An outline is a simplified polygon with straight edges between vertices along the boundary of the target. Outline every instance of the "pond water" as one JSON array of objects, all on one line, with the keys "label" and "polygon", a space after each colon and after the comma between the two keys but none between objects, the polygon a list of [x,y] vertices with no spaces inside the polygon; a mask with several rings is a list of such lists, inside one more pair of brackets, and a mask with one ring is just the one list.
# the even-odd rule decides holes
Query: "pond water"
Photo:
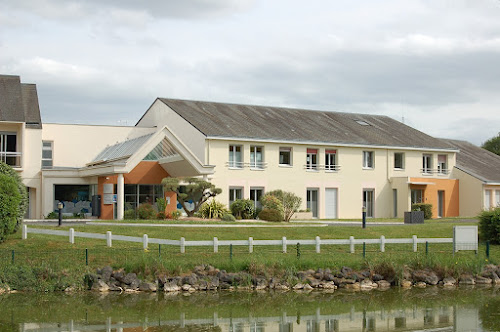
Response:
[{"label": "pond water", "polygon": [[21,293],[0,295],[0,331],[235,331],[263,332],[276,331],[312,331],[494,331],[500,331],[500,288],[473,288],[447,289],[432,287],[433,288],[404,290],[397,288],[384,291],[354,292],[339,290],[331,293],[323,292],[300,293],[296,292],[223,292],[184,294],[100,294],[90,293],[67,294],[55,293],[49,294]]}]

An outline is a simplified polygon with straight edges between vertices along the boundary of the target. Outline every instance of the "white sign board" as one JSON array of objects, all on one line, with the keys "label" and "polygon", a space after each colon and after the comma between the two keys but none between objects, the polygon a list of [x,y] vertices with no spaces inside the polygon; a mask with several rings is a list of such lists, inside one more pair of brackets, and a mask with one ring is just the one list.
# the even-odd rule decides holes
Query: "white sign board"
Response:
[{"label": "white sign board", "polygon": [[103,204],[107,205],[115,203],[114,202],[114,196],[116,195],[112,194],[104,194],[103,197]]},{"label": "white sign board", "polygon": [[112,184],[103,184],[103,194],[113,194],[114,192],[114,185]]},{"label": "white sign board", "polygon": [[471,250],[478,251],[478,226],[454,226],[454,251],[456,252],[460,250]]}]

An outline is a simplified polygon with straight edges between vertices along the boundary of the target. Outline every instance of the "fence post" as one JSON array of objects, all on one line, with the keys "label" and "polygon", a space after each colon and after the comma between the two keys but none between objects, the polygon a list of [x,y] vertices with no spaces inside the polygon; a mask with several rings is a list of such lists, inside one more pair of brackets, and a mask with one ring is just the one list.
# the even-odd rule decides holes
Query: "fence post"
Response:
[{"label": "fence post", "polygon": [[180,242],[180,251],[181,253],[185,253],[185,238],[183,237],[181,237]]},{"label": "fence post", "polygon": [[16,263],[15,262],[15,252],[13,249],[11,253],[12,257],[12,264]]},{"label": "fence post", "polygon": [[350,243],[350,253],[354,253],[355,251],[354,237],[352,236],[351,235],[349,239]]},{"label": "fence post", "polygon": [[381,252],[385,252],[385,236],[382,235],[380,238],[380,250]]},{"label": "fence post", "polygon": [[287,248],[286,237],[283,237],[282,240],[282,249],[283,253],[286,253],[287,252]]},{"label": "fence post", "polygon": [[253,237],[249,237],[249,253],[253,253]]},{"label": "fence post", "polygon": [[106,237],[107,245],[108,247],[112,247],[112,233],[111,231],[107,231],[106,233]]},{"label": "fence post", "polygon": [[320,253],[320,247],[321,241],[319,236],[316,236],[316,253]]},{"label": "fence post", "polygon": [[367,257],[366,256],[366,242],[363,242],[363,258]]},{"label": "fence post", "polygon": [[25,240],[27,239],[27,225],[23,225],[22,228],[22,239]]},{"label": "fence post", "polygon": [[414,234],[412,238],[413,240],[413,252],[417,252],[417,236],[415,235]]},{"label": "fence post", "polygon": [[426,257],[428,255],[429,251],[429,243],[430,242],[426,241]]},{"label": "fence post", "polygon": [[161,259],[161,244],[158,244],[158,251],[159,259]]},{"label": "fence post", "polygon": [[297,255],[297,259],[300,259],[301,254],[300,249],[300,242],[297,242],[297,248],[296,246]]},{"label": "fence post", "polygon": [[85,251],[85,258],[86,266],[88,266],[88,248],[86,248]]},{"label": "fence post", "polygon": [[218,253],[218,239],[219,238],[215,237],[213,239],[213,247],[214,253]]},{"label": "fence post", "polygon": [[230,244],[230,259],[232,262],[233,254],[233,246],[234,245]]},{"label": "fence post", "polygon": [[143,236],[143,249],[146,250],[148,249],[148,236],[149,235],[145,234]]},{"label": "fence post", "polygon": [[75,242],[74,238],[75,238],[74,234],[74,230],[75,229],[71,228],[69,230],[69,242],[72,244],[76,243]]},{"label": "fence post", "polygon": [[486,241],[486,256],[489,261],[490,255],[490,241],[488,241],[490,240]]}]

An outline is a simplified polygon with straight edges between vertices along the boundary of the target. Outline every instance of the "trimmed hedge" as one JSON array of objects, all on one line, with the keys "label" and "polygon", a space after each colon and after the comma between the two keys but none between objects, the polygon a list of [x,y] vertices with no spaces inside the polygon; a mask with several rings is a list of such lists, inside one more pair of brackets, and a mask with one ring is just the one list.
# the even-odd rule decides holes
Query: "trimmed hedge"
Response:
[{"label": "trimmed hedge", "polygon": [[278,210],[274,209],[264,208],[259,214],[259,219],[267,221],[278,222],[279,222],[283,221],[283,217],[282,213]]},{"label": "trimmed hedge", "polygon": [[10,176],[0,173],[0,242],[4,241],[7,235],[14,233],[16,230],[18,221],[19,207],[22,201],[22,197],[18,190],[16,180]]},{"label": "trimmed hedge", "polygon": [[5,163],[0,161],[0,174],[6,175],[14,180],[17,188],[17,192],[20,194],[21,200],[19,204],[18,203],[16,218],[17,219],[16,226],[13,232],[15,232],[20,224],[22,223],[23,219],[28,207],[28,195],[26,187],[23,183],[21,178],[17,172],[10,166]]},{"label": "trimmed hedge", "polygon": [[414,211],[423,211],[424,213],[424,219],[431,219],[432,217],[432,204],[422,203],[414,203],[416,204],[412,204],[411,210]]},{"label": "trimmed hedge", "polygon": [[479,233],[481,240],[489,241],[493,244],[500,244],[500,208],[494,208],[496,209],[484,211],[478,216],[479,220]]}]

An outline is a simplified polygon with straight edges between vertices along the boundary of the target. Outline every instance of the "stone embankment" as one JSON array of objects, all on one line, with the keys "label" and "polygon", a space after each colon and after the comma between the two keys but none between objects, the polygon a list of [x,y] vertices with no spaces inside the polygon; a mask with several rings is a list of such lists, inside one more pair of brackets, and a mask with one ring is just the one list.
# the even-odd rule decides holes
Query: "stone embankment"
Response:
[{"label": "stone embankment", "polygon": [[319,290],[333,290],[340,288],[356,290],[386,289],[392,286],[396,286],[405,288],[416,287],[423,288],[429,286],[440,285],[444,287],[455,287],[459,285],[494,284],[500,284],[500,266],[487,265],[479,275],[463,274],[456,279],[450,276],[440,276],[435,272],[429,269],[415,270],[405,267],[398,275],[392,270],[385,275],[374,273],[368,270],[360,271],[355,271],[348,267],[344,267],[339,271],[333,272],[329,269],[323,269],[300,271],[292,275],[276,276],[267,277],[262,275],[252,275],[247,272],[229,273],[209,265],[198,266],[188,275],[171,277],[163,276],[158,278],[156,282],[148,282],[142,281],[133,273],[124,273],[122,269],[114,272],[110,266],[97,270],[95,274],[90,274],[85,276],[86,285],[92,290],[102,292],[116,291],[123,292],[154,292],[158,291],[171,292],[184,292],[230,290],[302,290],[306,291]]}]

